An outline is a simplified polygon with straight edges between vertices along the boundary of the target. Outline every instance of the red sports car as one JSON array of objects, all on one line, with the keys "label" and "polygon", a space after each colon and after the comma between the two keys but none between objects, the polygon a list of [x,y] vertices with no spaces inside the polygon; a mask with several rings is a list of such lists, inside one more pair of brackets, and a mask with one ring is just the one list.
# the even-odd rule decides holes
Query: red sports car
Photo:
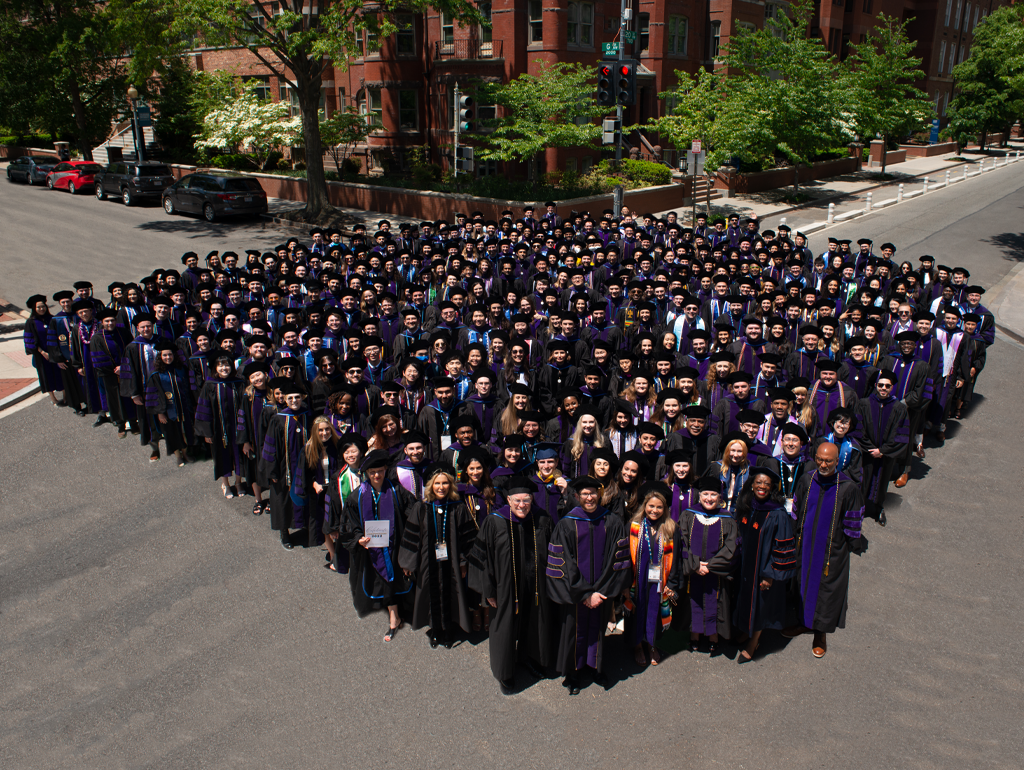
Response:
[{"label": "red sports car", "polygon": [[46,183],[49,189],[65,189],[74,194],[80,190],[95,187],[94,175],[104,170],[103,166],[90,161],[66,161],[58,164],[49,173],[46,178]]}]

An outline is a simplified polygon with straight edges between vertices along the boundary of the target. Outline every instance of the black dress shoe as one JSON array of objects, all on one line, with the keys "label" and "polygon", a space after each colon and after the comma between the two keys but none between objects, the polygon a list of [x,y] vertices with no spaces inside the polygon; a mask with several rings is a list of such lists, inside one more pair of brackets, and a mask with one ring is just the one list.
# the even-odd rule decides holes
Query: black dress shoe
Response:
[{"label": "black dress shoe", "polygon": [[93,427],[98,427],[111,421],[104,415],[100,414],[97,418],[95,422],[93,423]]},{"label": "black dress shoe", "polygon": [[719,642],[710,642],[708,649],[709,653],[711,657],[717,656],[720,652]]},{"label": "black dress shoe", "polygon": [[281,544],[284,549],[290,551],[294,549],[294,546],[289,537],[282,537]]},{"label": "black dress shoe", "polygon": [[593,681],[597,684],[603,687],[608,684],[608,677],[606,673],[602,672],[596,672],[593,677]]},{"label": "black dress shoe", "polygon": [[505,696],[512,695],[515,691],[515,678],[510,678],[505,680],[499,680],[499,686],[501,694]]},{"label": "black dress shoe", "polygon": [[886,515],[884,509],[879,511],[877,522],[881,527],[885,527],[887,523]]},{"label": "black dress shoe", "polygon": [[570,696],[575,696],[580,694],[581,690],[578,679],[567,677],[564,682],[563,685],[568,688]]},{"label": "black dress shoe", "polygon": [[438,635],[432,631],[429,634],[429,639],[431,648],[435,649],[439,646],[440,642]]}]

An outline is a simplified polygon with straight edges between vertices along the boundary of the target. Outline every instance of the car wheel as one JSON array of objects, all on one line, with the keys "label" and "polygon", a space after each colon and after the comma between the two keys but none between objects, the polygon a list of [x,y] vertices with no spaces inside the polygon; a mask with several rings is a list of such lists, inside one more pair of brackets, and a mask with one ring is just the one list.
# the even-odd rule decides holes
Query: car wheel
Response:
[{"label": "car wheel", "polygon": [[68,189],[69,193],[73,195],[75,195],[77,191],[76,187],[74,183],[75,182],[69,182]]},{"label": "car wheel", "polygon": [[216,214],[212,204],[206,203],[203,208],[203,212],[205,219],[209,222],[214,222],[216,219]]},{"label": "car wheel", "polygon": [[33,174],[30,171],[27,176],[27,180],[28,185],[33,186],[35,185],[35,182]]},{"label": "car wheel", "polygon": [[47,180],[47,187],[51,190],[55,189],[54,188],[54,181],[52,177],[48,177]]},{"label": "car wheel", "polygon": [[125,206],[129,206],[133,205],[134,201],[130,189],[126,187],[122,192],[122,200]]},{"label": "car wheel", "polygon": [[106,199],[106,194],[100,182],[95,182],[95,196],[98,200],[102,201]]},{"label": "car wheel", "polygon": [[167,197],[164,197],[163,202],[163,207],[165,211],[168,215],[172,215],[176,213],[174,204],[171,198]]}]

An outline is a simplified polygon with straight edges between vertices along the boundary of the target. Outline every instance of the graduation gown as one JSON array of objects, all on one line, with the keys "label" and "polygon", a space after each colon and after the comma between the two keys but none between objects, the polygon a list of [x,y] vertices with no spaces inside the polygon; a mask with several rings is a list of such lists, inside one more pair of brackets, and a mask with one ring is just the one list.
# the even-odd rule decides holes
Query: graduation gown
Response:
[{"label": "graduation gown", "polygon": [[[728,515],[720,515],[718,511],[709,513],[700,508],[684,510],[677,527],[674,543],[674,568],[668,586],[678,594],[689,596],[690,632],[709,636],[715,634],[728,638],[731,634],[731,595],[737,543],[737,522]],[[702,561],[707,563],[710,572],[702,577],[698,572]]]},{"label": "graduation gown", "polygon": [[[765,628],[782,629],[786,623],[787,581],[796,574],[796,545],[792,519],[782,506],[773,500],[759,501],[755,499],[749,512],[744,512],[739,519],[737,552],[739,563],[737,577],[738,587],[733,619],[734,625],[749,636]],[[762,579],[773,580],[771,588],[762,591],[759,586]]]},{"label": "graduation gown", "polygon": [[451,419],[464,413],[468,407],[461,404],[453,404],[447,411],[441,408],[436,399],[421,409],[417,418],[417,429],[428,437],[429,443],[427,450],[427,458],[435,461],[441,459],[441,453],[448,447],[443,445],[442,437],[447,437],[454,443],[449,426]]},{"label": "graduation gown", "polygon": [[262,451],[268,421],[263,415],[264,410],[269,404],[267,392],[255,389],[250,396],[245,391],[239,392],[239,404],[236,414],[236,443],[242,448],[247,442],[250,446],[250,455],[241,452],[241,460],[247,484],[259,483],[258,462]]},{"label": "graduation gown", "polygon": [[795,503],[795,533],[797,537],[797,563],[799,579],[799,623],[815,631],[830,633],[845,626],[849,582],[850,554],[855,543],[860,539],[864,508],[863,496],[858,485],[840,471],[825,479],[816,470],[807,474],[798,482]]},{"label": "graduation gown", "polygon": [[[652,530],[646,516],[643,520],[631,522],[629,526],[629,548],[632,567],[632,585],[625,606],[630,612],[629,634],[630,642],[634,647],[642,641],[652,645],[665,629],[671,624],[672,616],[671,605],[664,595],[668,588],[668,579],[672,571],[674,538],[662,543],[657,532]],[[660,577],[656,580],[650,579],[652,566]]]},{"label": "graduation gown", "polygon": [[[904,456],[909,442],[909,422],[907,408],[903,402],[892,396],[883,401],[874,392],[869,398],[859,401],[854,409],[860,429],[859,441],[863,449],[863,467],[862,492],[865,501],[882,507],[894,469]],[[880,450],[883,457],[877,458],[870,455],[872,449]]]},{"label": "graduation gown", "polygon": [[[556,663],[557,672],[564,675],[571,675],[587,666],[601,672],[604,634],[611,615],[614,598],[624,591],[631,578],[628,540],[623,521],[600,507],[592,514],[588,514],[580,507],[575,507],[555,525],[548,548],[546,573],[550,599],[560,605],[560,632]],[[594,591],[609,597],[595,609],[589,609],[583,603]]]},{"label": "graduation gown", "polygon": [[48,361],[43,357],[42,353],[47,352],[47,326],[51,317],[35,317],[28,320],[25,325],[23,335],[25,354],[32,358],[32,365],[36,369],[40,387],[43,392],[51,393],[63,390],[63,383],[61,379],[61,370],[57,365]]},{"label": "graduation gown", "polygon": [[553,616],[552,607],[547,592],[546,563],[552,524],[546,517],[530,515],[523,520],[511,514],[506,505],[484,518],[468,559],[469,567],[468,580],[470,588],[478,593],[484,601],[492,597],[498,605],[490,611],[489,648],[491,671],[497,680],[506,680],[513,677],[517,660],[523,655],[527,655],[542,667],[550,666],[552,653],[551,639]]},{"label": "graduation gown", "polygon": [[203,383],[198,394],[194,426],[195,436],[213,439],[209,445],[214,461],[214,470],[215,478],[223,478],[233,473],[241,474],[243,470],[241,459],[241,447],[237,443],[236,433],[237,425],[237,411],[241,382],[236,379],[223,380],[212,378]]},{"label": "graduation gown", "polygon": [[[153,417],[154,429],[165,439],[168,452],[186,449],[195,442],[193,422],[195,411],[192,399],[189,374],[183,364],[178,364],[164,371],[154,371],[147,380],[145,396],[146,411]],[[158,416],[162,414],[169,421],[165,424],[159,423]]]},{"label": "graduation gown", "polygon": [[[476,536],[476,525],[462,501],[447,501],[443,503],[416,502],[409,511],[398,556],[399,567],[412,573],[415,587],[412,623],[414,630],[428,625],[434,631],[452,631],[456,625],[468,632],[471,626],[468,607],[467,587],[461,573]],[[439,559],[436,549],[438,542],[447,545],[447,559]]]},{"label": "graduation gown", "polygon": [[135,405],[121,395],[119,377],[115,371],[122,361],[124,346],[117,331],[105,331],[101,328],[91,337],[89,354],[100,382],[101,396],[104,400],[110,418],[115,425],[122,426],[135,414]]},{"label": "graduation gown", "polygon": [[259,461],[258,474],[263,486],[270,486],[271,514],[271,528],[275,531],[309,528],[311,512],[314,507],[307,493],[305,446],[309,438],[313,416],[307,411],[295,412],[287,408],[277,410],[276,417],[268,423]]},{"label": "graduation gown", "polygon": [[[372,610],[376,601],[383,607],[394,605],[411,590],[412,584],[396,563],[404,532],[405,515],[415,500],[400,486],[386,480],[378,497],[369,482],[364,482],[343,501],[332,495],[330,502],[330,520],[326,531],[339,533],[339,544],[349,552],[351,563],[349,575],[354,607],[359,615],[363,616]],[[365,548],[357,542],[364,536],[365,521],[386,520],[390,521],[389,546],[385,548]]]}]

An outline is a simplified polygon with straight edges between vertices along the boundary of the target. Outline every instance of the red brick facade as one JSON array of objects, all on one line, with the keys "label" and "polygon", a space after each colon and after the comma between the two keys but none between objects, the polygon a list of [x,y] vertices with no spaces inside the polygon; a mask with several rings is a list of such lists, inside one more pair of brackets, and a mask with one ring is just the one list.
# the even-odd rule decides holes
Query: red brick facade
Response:
[{"label": "red brick facade", "polygon": [[[405,16],[403,31],[382,41],[379,51],[372,52],[364,40],[363,55],[353,56],[347,69],[329,69],[324,84],[323,104],[328,113],[340,108],[357,107],[380,125],[360,150],[365,170],[383,165],[407,169],[409,148],[427,147],[432,161],[447,167],[453,135],[452,95],[455,83],[470,93],[477,81],[506,82],[518,75],[537,71],[539,62],[576,62],[595,66],[602,57],[602,45],[617,36],[620,0],[495,0],[480,6],[491,15],[492,29],[464,28],[450,23],[435,11]],[[626,0],[634,15],[627,28],[637,36],[634,43],[626,43],[626,54],[642,62],[637,105],[626,110],[625,125],[636,124],[663,113],[666,104],[657,95],[677,85],[676,71],[696,72],[701,65],[714,66],[715,57],[740,27],[762,27],[767,15],[781,12],[786,3],[761,0]],[[934,99],[939,116],[944,116],[952,88],[951,61],[959,62],[968,53],[974,24],[1006,0],[822,0],[812,24],[835,54],[845,57],[850,43],[862,42],[879,12],[913,21],[909,28],[928,77],[918,85]],[[288,99],[288,92],[250,52],[243,49],[205,49],[194,52],[197,69],[231,69],[246,77],[264,77],[271,100]],[[600,147],[583,150],[547,150],[540,170],[585,170],[602,158]],[[630,141],[646,154],[659,139],[650,133],[630,135]],[[514,174],[522,170],[478,163],[477,174]]]}]

